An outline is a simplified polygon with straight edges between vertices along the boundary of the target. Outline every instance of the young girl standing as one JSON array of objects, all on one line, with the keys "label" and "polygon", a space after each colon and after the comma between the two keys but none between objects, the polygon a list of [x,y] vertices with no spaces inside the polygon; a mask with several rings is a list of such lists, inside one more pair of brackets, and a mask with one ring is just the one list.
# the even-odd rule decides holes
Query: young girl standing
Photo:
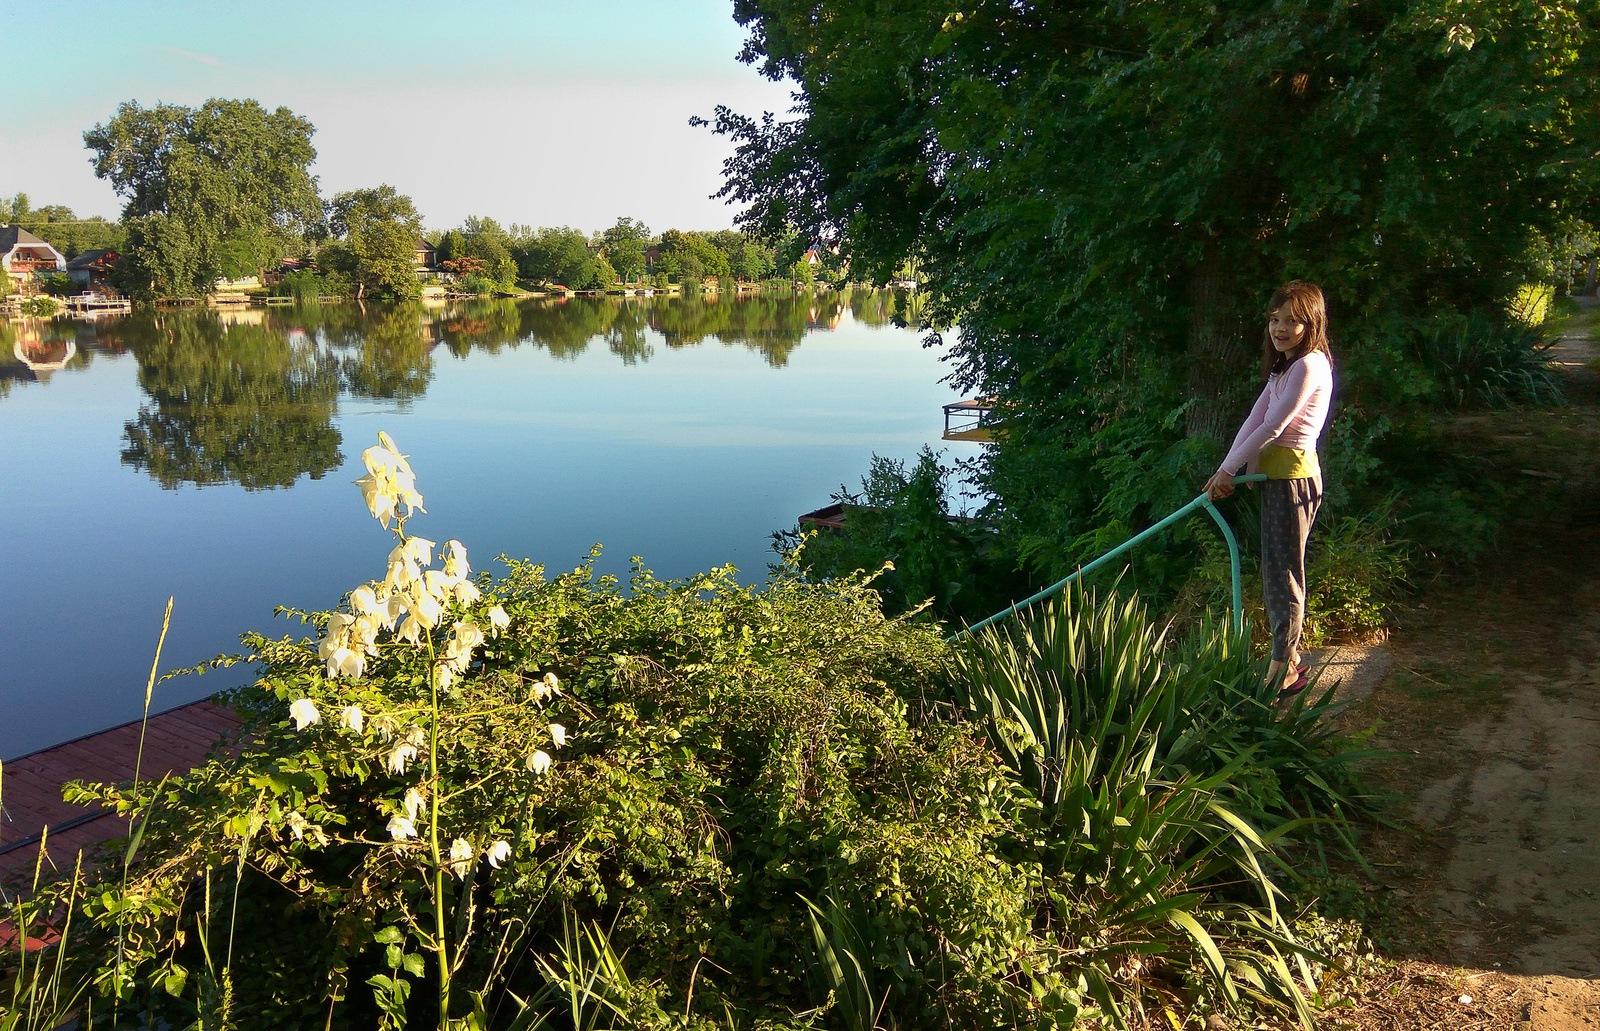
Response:
[{"label": "young girl standing", "polygon": [[1284,678],[1283,694],[1294,694],[1308,684],[1307,670],[1298,663],[1305,599],[1305,545],[1324,493],[1316,446],[1329,409],[1333,386],[1324,295],[1315,284],[1296,280],[1282,286],[1272,295],[1263,348],[1262,371],[1266,384],[1220,467],[1205,486],[1211,499],[1225,498],[1234,492],[1233,477],[1241,470],[1263,473],[1261,561],[1266,610],[1272,633],[1272,653],[1267,675],[1270,684]]}]

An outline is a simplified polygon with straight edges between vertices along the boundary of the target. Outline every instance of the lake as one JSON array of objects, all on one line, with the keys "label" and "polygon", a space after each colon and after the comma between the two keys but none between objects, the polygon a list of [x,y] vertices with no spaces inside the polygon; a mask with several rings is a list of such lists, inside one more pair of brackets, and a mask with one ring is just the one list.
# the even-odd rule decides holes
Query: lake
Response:
[{"label": "lake", "polygon": [[[602,543],[598,571],[625,574],[635,554],[660,577],[676,578],[731,561],[747,583],[765,577],[771,534],[827,501],[842,483],[857,488],[873,453],[909,461],[927,443],[970,458],[982,445],[942,441],[942,405],[954,400],[940,354],[888,319],[896,296],[862,290],[846,294],[765,294],[715,300],[598,298],[147,313],[89,322],[0,323],[0,527],[0,759],[138,718],[167,598],[176,597],[161,667],[180,668],[235,649],[241,630],[301,634],[299,624],[272,617],[274,605],[326,610],[351,588],[381,574],[392,539],[367,512],[352,481],[364,473],[359,454],[386,430],[411,458],[427,508],[407,529],[432,540],[461,539],[479,570],[502,553],[570,570]],[[229,670],[157,685],[152,712],[193,701],[249,676]]]}]

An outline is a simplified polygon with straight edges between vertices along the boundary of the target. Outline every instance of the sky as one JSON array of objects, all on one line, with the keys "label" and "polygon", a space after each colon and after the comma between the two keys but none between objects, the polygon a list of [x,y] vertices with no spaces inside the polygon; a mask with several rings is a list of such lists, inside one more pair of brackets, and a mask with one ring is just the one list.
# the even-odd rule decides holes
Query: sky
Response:
[{"label": "sky", "polygon": [[117,217],[122,203],[108,184],[94,178],[82,133],[112,118],[122,102],[200,104],[210,97],[255,99],[270,108],[284,105],[316,125],[317,174],[324,194],[387,183],[413,198],[428,228],[449,229],[470,214],[530,225],[602,229],[626,215],[656,230],[729,228],[737,210],[708,197],[718,189],[729,143],[687,123],[691,115],[709,116],[718,103],[750,115],[790,108],[789,85],[770,82],[735,59],[746,34],[733,20],[731,0],[597,0],[419,3],[408,0],[287,0],[253,4],[167,0],[30,0],[0,3],[0,39],[7,43],[7,100],[0,118],[0,197],[25,191],[33,205],[64,204],[81,216]]}]

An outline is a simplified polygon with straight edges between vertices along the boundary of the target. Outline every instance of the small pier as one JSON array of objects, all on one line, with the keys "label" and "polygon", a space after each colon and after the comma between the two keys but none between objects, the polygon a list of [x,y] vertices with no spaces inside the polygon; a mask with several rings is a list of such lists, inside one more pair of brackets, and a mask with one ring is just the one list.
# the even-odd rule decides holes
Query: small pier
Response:
[{"label": "small pier", "polygon": [[[46,869],[72,870],[77,851],[128,834],[128,822],[105,810],[72,805],[62,800],[61,786],[71,781],[116,782],[132,781],[139,752],[141,721],[134,721],[6,761],[0,771],[0,881],[31,877],[43,833],[48,826]],[[240,723],[234,712],[206,700],[150,716],[146,728],[140,781],[155,782],[168,773],[183,773],[202,763]]]},{"label": "small pier", "polygon": [[85,293],[68,298],[66,302],[68,312],[73,315],[83,317],[90,317],[107,314],[124,314],[132,311],[132,302],[124,297],[115,297],[92,293]]},{"label": "small pier", "polygon": [[964,400],[944,405],[945,427],[942,439],[983,442],[994,441],[994,427],[990,417],[995,404],[995,397],[984,397]]}]

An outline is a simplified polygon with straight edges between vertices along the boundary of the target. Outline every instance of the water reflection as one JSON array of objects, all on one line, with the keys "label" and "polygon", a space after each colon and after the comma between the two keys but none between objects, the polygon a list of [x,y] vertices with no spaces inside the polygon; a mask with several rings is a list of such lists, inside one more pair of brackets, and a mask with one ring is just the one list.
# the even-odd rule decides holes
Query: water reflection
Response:
[{"label": "water reflection", "polygon": [[[18,546],[1,548],[0,630],[0,760],[138,717],[166,599],[178,598],[162,666],[187,666],[236,647],[239,630],[300,634],[272,617],[274,605],[324,609],[382,565],[389,546],[348,482],[361,475],[359,451],[387,429],[425,472],[429,511],[413,527],[429,538],[464,540],[488,570],[501,552],[566,569],[604,542],[600,573],[626,575],[632,554],[668,578],[731,562],[748,582],[765,575],[770,534],[864,473],[874,452],[907,462],[942,432],[941,406],[954,400],[937,352],[920,347],[914,333],[889,329],[896,298],[864,293],[701,300],[596,298],[426,306],[173,312],[73,321],[0,322],[0,523]],[[249,677],[244,671],[159,683],[152,706],[167,709]],[[981,445],[956,443],[956,458],[976,454]]]},{"label": "water reflection", "polygon": [[297,327],[272,324],[274,320],[227,322],[211,313],[132,317],[128,334],[138,365],[138,382],[150,399],[125,426],[122,462],[146,472],[168,490],[186,483],[202,486],[235,482],[250,490],[291,486],[302,474],[318,479],[342,463],[340,434],[331,426],[341,385],[342,363],[331,350]]},{"label": "water reflection", "polygon": [[514,301],[472,301],[450,305],[340,305],[231,311],[144,312],[92,322],[36,321],[0,325],[0,398],[17,383],[45,383],[56,369],[88,366],[96,353],[133,353],[146,400],[125,424],[121,460],[168,488],[236,483],[249,490],[289,487],[303,476],[318,480],[343,462],[341,434],[334,425],[341,396],[404,404],[424,396],[435,375],[436,347],[456,357],[528,346],[569,361],[600,345],[628,366],[650,361],[659,345],[676,350],[715,342],[757,351],[774,369],[784,367],[807,333],[834,329],[846,315],[869,327],[915,316],[915,299],[871,290],[822,294],[758,293],[705,299],[592,297]]}]

